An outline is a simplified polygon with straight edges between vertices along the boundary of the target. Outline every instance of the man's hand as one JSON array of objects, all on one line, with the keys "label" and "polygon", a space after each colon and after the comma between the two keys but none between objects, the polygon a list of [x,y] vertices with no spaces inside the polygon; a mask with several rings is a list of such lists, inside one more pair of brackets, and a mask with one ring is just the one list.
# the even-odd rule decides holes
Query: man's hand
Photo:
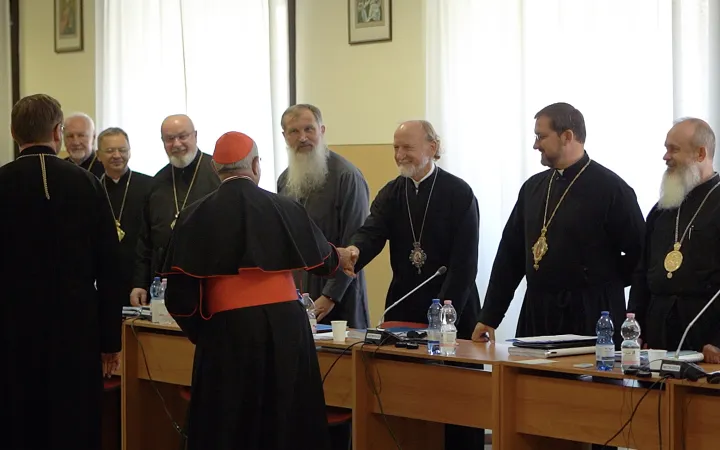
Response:
[{"label": "man's hand", "polygon": [[359,255],[359,249],[354,246],[350,246],[346,248],[337,248],[338,253],[340,260],[340,266],[347,275],[354,278],[356,275],[354,269],[354,267],[357,262]]},{"label": "man's hand", "polygon": [[476,342],[495,342],[495,329],[486,325],[482,323],[478,322],[473,332],[471,339]]},{"label": "man's hand", "polygon": [[120,363],[120,352],[116,353],[102,353],[101,355],[103,370],[103,376],[109,378],[110,378],[119,367]]},{"label": "man's hand", "polygon": [[720,348],[719,348],[709,344],[704,346],[703,350],[704,362],[710,364],[720,364]]},{"label": "man's hand", "polygon": [[132,306],[137,306],[147,305],[147,290],[140,288],[133,288],[130,294],[130,302]]},{"label": "man's hand", "polygon": [[316,320],[319,322],[326,316],[330,313],[335,306],[335,303],[326,296],[323,295],[314,301]]}]

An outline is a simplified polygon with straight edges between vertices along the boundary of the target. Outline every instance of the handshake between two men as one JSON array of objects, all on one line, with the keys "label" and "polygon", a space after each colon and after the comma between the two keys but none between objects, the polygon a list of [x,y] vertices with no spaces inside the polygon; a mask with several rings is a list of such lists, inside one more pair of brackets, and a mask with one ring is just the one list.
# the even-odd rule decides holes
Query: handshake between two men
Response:
[{"label": "handshake between two men", "polygon": [[358,260],[360,251],[356,246],[350,246],[346,248],[337,248],[338,255],[339,259],[339,266],[344,272],[347,275],[354,278],[356,276],[354,268]]}]

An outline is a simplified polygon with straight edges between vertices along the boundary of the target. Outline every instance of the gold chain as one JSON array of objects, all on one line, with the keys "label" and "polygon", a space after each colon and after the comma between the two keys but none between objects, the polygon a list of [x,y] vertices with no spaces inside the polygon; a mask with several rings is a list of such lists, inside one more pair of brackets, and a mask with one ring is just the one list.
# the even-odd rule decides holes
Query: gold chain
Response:
[{"label": "gold chain", "polygon": [[573,179],[563,193],[553,211],[549,220],[547,218],[547,214],[551,190],[556,171],[551,174],[547,192],[546,202],[544,210],[543,224],[539,238],[531,248],[534,260],[534,264],[533,266],[535,270],[539,270],[539,263],[548,250],[547,240],[546,236],[547,230],[555,215],[560,205],[575,182],[590,164],[591,160],[588,161]]},{"label": "gold chain", "polygon": [[106,179],[106,174],[103,174],[100,181],[103,182],[103,186],[105,190],[107,199],[108,198],[115,222],[119,225],[121,221],[125,203],[126,203],[126,199],[128,192],[132,174],[132,170],[128,169],[129,173],[128,178],[124,192],[119,214],[118,217],[115,217],[114,210],[111,203],[107,189]]},{"label": "gold chain", "polygon": [[174,228],[175,223],[179,215],[180,211],[184,210],[199,169],[203,156],[203,152],[200,152],[200,156],[197,163],[193,176],[181,208],[178,206],[178,202],[174,166],[171,165],[172,176],[173,184],[173,191],[176,210],[176,214],[174,219],[171,224],[171,228]]},{"label": "gold chain", "polygon": [[548,207],[553,180],[555,176],[555,172],[550,179],[548,188],[544,213],[543,226],[543,230],[546,232],[558,209],[560,205],[563,201],[566,195],[569,191],[572,186],[578,178],[590,164],[591,160],[588,161],[573,179],[562,195],[555,207],[553,211],[549,220],[547,220],[547,215]]},{"label": "gold chain", "polygon": [[45,162],[45,156],[55,156],[53,155],[48,155],[41,153],[40,154],[26,155],[19,156],[16,160],[27,157],[36,156],[40,158],[40,162],[44,189],[46,199],[50,199],[49,189],[48,184],[46,167]]}]

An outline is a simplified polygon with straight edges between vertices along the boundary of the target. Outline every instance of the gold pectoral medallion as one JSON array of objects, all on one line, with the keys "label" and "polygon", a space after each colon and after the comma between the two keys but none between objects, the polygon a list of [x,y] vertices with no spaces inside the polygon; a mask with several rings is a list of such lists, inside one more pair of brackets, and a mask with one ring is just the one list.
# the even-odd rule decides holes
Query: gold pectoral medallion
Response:
[{"label": "gold pectoral medallion", "polygon": [[413,265],[417,268],[418,274],[421,274],[421,269],[427,259],[427,255],[421,247],[419,242],[413,242],[413,249],[410,253],[410,257],[409,258]]},{"label": "gold pectoral medallion", "polygon": [[120,222],[117,220],[115,221],[116,227],[116,229],[119,241],[122,241],[125,236],[125,234],[124,230],[122,230]]},{"label": "gold pectoral medallion", "polygon": [[532,247],[532,251],[534,260],[534,264],[533,266],[535,270],[539,270],[539,263],[544,256],[548,250],[547,240],[545,236],[547,229],[543,228],[540,236]]},{"label": "gold pectoral medallion", "polygon": [[672,278],[674,272],[678,270],[681,266],[683,261],[683,256],[680,251],[681,245],[680,243],[674,243],[673,250],[668,253],[667,254],[664,261],[664,268],[668,271],[667,276],[668,279]]}]

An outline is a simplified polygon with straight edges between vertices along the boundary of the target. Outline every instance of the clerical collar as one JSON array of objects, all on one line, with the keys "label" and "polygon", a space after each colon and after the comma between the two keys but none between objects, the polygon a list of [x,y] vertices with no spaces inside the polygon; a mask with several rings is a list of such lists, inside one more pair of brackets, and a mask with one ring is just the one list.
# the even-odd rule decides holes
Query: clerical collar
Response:
[{"label": "clerical collar", "polygon": [[570,166],[564,169],[554,169],[564,178],[573,179],[589,160],[589,156],[587,152],[584,152],[584,156]]},{"label": "clerical collar", "polygon": [[129,176],[130,170],[126,165],[126,169],[124,173],[116,180],[111,177],[107,172],[107,170],[101,177],[101,181],[104,177],[104,179],[109,179],[116,184],[118,184]]},{"label": "clerical collar", "polygon": [[428,172],[420,181],[416,181],[415,179],[411,178],[415,186],[416,193],[419,189],[420,184],[431,176],[434,172],[436,168],[436,163],[432,162],[431,168]]},{"label": "clerical collar", "polygon": [[245,175],[241,176],[231,176],[221,181],[222,185],[223,184],[229,181],[237,179],[245,179],[250,181],[254,183],[254,180],[248,176],[243,176]]},{"label": "clerical collar", "polygon": [[44,154],[51,156],[57,156],[53,149],[51,147],[43,145],[35,145],[26,148],[20,152],[20,157],[25,156],[33,155]]}]

